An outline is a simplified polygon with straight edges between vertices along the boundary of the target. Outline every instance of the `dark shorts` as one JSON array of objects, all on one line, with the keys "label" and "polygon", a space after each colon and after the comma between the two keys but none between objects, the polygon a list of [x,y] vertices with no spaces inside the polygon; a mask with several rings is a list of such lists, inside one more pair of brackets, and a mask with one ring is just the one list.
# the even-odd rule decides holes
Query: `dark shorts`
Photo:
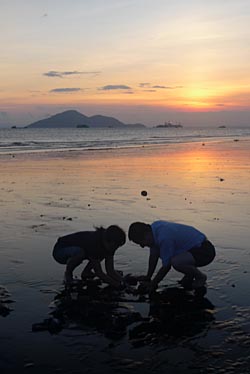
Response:
[{"label": "dark shorts", "polygon": [[201,246],[197,248],[193,248],[188,251],[192,254],[193,258],[194,257],[196,264],[197,267],[200,267],[205,266],[211,263],[214,259],[216,254],[215,249],[215,248],[211,242],[206,239],[201,245]]},{"label": "dark shorts", "polygon": [[56,244],[53,250],[53,257],[58,263],[63,264],[67,264],[68,259],[75,256],[79,255],[84,254],[84,250],[81,248],[77,246],[61,247],[60,245]]}]

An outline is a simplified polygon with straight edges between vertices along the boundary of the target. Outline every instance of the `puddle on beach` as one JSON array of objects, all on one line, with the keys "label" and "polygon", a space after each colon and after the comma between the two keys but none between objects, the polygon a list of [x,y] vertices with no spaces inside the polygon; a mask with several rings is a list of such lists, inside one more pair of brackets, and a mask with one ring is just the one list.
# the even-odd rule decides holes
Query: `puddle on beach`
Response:
[{"label": "puddle on beach", "polygon": [[195,294],[176,287],[166,288],[162,291],[153,295],[150,299],[140,291],[140,287],[130,286],[126,291],[116,291],[109,287],[102,287],[100,280],[89,280],[83,286],[81,281],[72,288],[63,290],[55,296],[54,300],[51,305],[52,310],[50,313],[52,317],[44,320],[44,322],[33,325],[33,332],[42,331],[46,330],[53,334],[58,332],[67,327],[72,323],[86,328],[86,326],[92,327],[101,333],[106,337],[117,341],[127,335],[132,346],[137,347],[158,342],[162,340],[195,335],[201,329],[214,320],[212,311],[215,307],[204,296],[206,292],[206,287],[202,288],[200,293],[196,292]]},{"label": "puddle on beach", "polygon": [[[33,325],[33,331],[39,334],[55,335],[67,337],[69,346],[74,347],[79,363],[83,361],[90,372],[98,372],[103,367],[108,367],[112,373],[117,371],[147,373],[160,373],[167,368],[170,373],[180,373],[184,370],[189,373],[197,373],[222,372],[233,373],[237,367],[240,373],[248,373],[250,341],[249,320],[249,309],[235,307],[235,315],[233,319],[223,320],[216,319],[216,308],[205,294],[196,295],[179,287],[163,287],[150,299],[145,295],[138,293],[138,287],[133,286],[127,291],[113,291],[108,287],[101,286],[99,281],[89,281],[86,286],[76,286],[70,290],[62,289],[54,297],[50,304],[50,311],[45,319]],[[97,361],[93,361],[93,355],[97,357]],[[83,354],[86,347],[87,351]]]},{"label": "puddle on beach", "polygon": [[[161,356],[164,350],[172,350],[196,336],[206,334],[214,320],[214,306],[205,296],[206,289],[202,290],[202,294],[197,295],[192,292],[188,292],[179,287],[168,287],[159,291],[149,299],[149,297],[140,292],[140,286],[131,286],[123,291],[115,291],[108,287],[103,287],[98,280],[90,280],[83,287],[81,283],[68,290],[64,288],[56,294],[50,305],[50,311],[47,317],[32,326],[32,331],[38,334],[57,335],[65,335],[69,336],[77,334],[78,338],[73,343],[78,352],[81,345],[86,343],[86,335],[91,346],[91,340],[100,335],[103,346],[101,350],[97,344],[96,356],[101,357],[105,351],[111,369],[128,371],[139,370],[151,370],[154,366],[154,371],[164,363],[160,360],[157,365],[154,356],[156,354]],[[96,370],[100,363],[91,364],[93,351],[84,360],[90,364],[89,370],[93,369]],[[141,357],[144,351],[152,350],[155,354],[151,357]],[[82,341],[78,335],[82,333]],[[112,354],[112,359],[108,358]],[[45,290],[41,292],[49,292]]]},{"label": "puddle on beach", "polygon": [[[11,305],[12,310],[5,317],[0,315],[2,349],[0,363],[1,373],[44,373],[98,373],[103,370],[112,373],[122,372],[129,373],[161,373],[166,370],[170,373],[236,373],[249,373],[250,355],[250,314],[246,288],[237,282],[235,288],[231,285],[237,275],[242,272],[242,282],[247,274],[241,271],[232,259],[224,260],[223,250],[209,277],[207,295],[197,297],[192,293],[184,291],[174,280],[169,287],[162,285],[153,299],[149,300],[148,296],[126,291],[117,292],[95,282],[89,282],[88,286],[79,286],[72,290],[66,290],[56,282],[49,284],[48,280],[43,281],[37,273],[37,282],[31,280],[15,286],[15,303]],[[13,299],[7,290],[2,287],[0,295],[1,301]],[[245,290],[238,299],[237,288]],[[11,359],[13,352],[16,358],[15,363]],[[138,286],[131,286],[133,292]],[[15,267],[21,268],[18,262]]]}]

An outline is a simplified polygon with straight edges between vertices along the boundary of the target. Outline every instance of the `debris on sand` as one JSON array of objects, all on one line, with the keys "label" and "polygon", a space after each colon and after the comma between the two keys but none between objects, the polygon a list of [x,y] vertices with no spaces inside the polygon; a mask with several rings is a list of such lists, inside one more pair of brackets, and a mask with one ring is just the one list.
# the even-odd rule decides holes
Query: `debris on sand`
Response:
[{"label": "debris on sand", "polygon": [[10,294],[6,288],[0,285],[0,316],[6,317],[6,316],[13,310],[9,308],[8,304],[13,303],[14,301],[10,299]]}]

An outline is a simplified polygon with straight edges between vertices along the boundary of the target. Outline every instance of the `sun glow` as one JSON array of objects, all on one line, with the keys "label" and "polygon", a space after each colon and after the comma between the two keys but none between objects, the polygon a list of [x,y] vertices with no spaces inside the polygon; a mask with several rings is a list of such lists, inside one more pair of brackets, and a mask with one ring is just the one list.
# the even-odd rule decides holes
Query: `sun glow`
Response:
[{"label": "sun glow", "polygon": [[190,88],[184,91],[183,94],[182,99],[182,103],[184,106],[188,106],[192,108],[193,109],[200,109],[204,108],[206,109],[212,107],[213,107],[214,103],[213,104],[215,97],[215,92],[212,90],[208,88],[203,88],[193,87],[195,88]]}]

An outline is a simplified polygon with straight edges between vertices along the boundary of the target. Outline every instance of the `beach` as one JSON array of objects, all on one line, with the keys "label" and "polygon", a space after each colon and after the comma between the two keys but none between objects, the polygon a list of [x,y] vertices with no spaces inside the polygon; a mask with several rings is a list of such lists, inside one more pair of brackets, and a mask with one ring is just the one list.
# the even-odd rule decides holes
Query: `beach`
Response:
[{"label": "beach", "polygon": [[[250,139],[221,139],[217,141],[143,146],[130,148],[102,150],[11,153],[0,154],[0,174],[1,234],[0,295],[9,312],[0,316],[1,343],[0,364],[1,373],[92,373],[103,372],[174,373],[249,373],[250,346],[249,246],[250,211],[249,202],[250,180]],[[52,259],[52,248],[58,237],[73,232],[92,229],[97,226],[119,225],[127,232],[130,222],[139,221],[150,223],[159,219],[179,222],[194,226],[206,234],[216,247],[217,255],[213,263],[204,269],[208,277],[206,298],[210,304],[211,321],[189,335],[135,348],[130,342],[128,333],[121,339],[113,341],[94,329],[85,328],[76,321],[56,335],[46,332],[32,333],[32,324],[39,322],[49,315],[55,296],[61,291],[64,268]],[[124,273],[145,274],[148,260],[148,250],[135,245],[128,241],[118,250],[115,259],[116,268]],[[159,287],[176,287],[182,275],[172,270]],[[148,315],[148,304],[136,306],[143,315]],[[146,191],[146,196],[142,196],[141,191]],[[75,273],[80,275],[80,266]]]}]

